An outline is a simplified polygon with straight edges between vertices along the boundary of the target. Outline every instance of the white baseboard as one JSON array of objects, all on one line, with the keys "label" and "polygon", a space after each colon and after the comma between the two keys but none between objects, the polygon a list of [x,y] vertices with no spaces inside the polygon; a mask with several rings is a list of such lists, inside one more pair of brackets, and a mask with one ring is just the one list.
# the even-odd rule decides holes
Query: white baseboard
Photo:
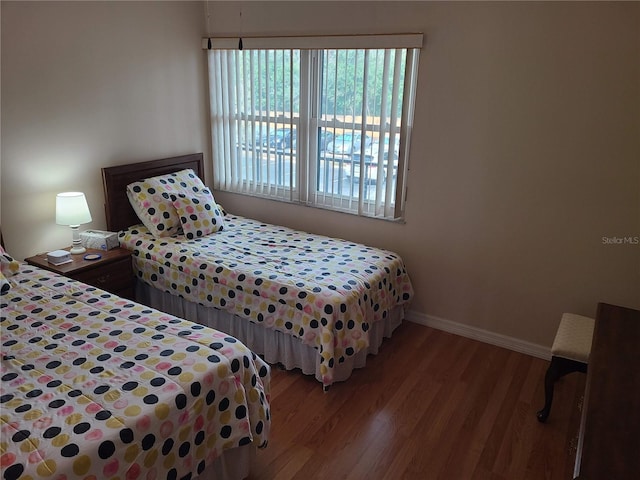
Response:
[{"label": "white baseboard", "polygon": [[550,348],[536,344],[471,326],[429,315],[410,310],[405,313],[406,320],[419,324],[483,342],[518,352],[547,360],[550,360],[551,356]]}]

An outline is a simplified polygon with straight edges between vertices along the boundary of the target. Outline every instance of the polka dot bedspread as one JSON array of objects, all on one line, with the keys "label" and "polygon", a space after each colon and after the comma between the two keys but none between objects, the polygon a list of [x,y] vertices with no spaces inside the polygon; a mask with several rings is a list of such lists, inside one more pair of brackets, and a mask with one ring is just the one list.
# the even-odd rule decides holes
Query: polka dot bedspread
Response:
[{"label": "polka dot bedspread", "polygon": [[10,286],[0,297],[1,325],[0,462],[3,479],[176,479],[191,478],[208,466],[225,450],[254,442],[256,446],[266,446],[270,427],[269,392],[269,367],[238,340],[221,332],[162,313],[44,270],[23,265],[17,275],[8,278]]},{"label": "polka dot bedspread", "polygon": [[251,321],[296,337],[319,352],[321,381],[325,387],[333,384],[333,368],[369,345],[368,331],[372,323],[386,318],[394,307],[407,304],[413,296],[413,289],[402,259],[396,253],[338,239],[312,234],[229,214],[225,218],[224,229],[213,234],[189,240],[180,235],[156,238],[142,225],[132,227],[120,233],[120,245],[134,252],[134,267],[140,280],[158,289],[200,304],[222,309]]}]

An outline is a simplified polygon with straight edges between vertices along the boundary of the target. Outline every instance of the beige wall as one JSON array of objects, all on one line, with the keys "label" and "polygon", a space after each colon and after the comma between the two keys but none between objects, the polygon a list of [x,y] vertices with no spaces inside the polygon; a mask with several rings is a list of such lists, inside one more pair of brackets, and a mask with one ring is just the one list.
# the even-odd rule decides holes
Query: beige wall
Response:
[{"label": "beige wall", "polygon": [[208,149],[206,86],[206,61],[199,47],[204,21],[202,2],[2,2],[2,125],[2,183],[1,194],[2,228],[7,248],[18,258],[66,246],[71,242],[70,228],[54,225],[55,193],[71,190],[85,191],[94,222],[80,228],[105,228],[101,167]]},{"label": "beige wall", "polygon": [[[604,245],[603,237],[640,237],[640,4],[634,3],[287,2],[210,2],[209,31],[218,34],[272,34],[357,33],[420,31],[427,37],[421,59],[410,169],[406,224],[397,224],[217,192],[216,197],[230,211],[315,232],[330,234],[395,250],[405,258],[416,290],[412,316],[420,322],[439,319],[548,347],[563,311],[594,315],[598,300],[640,308],[640,245]],[[67,229],[53,225],[53,198],[58,191],[83,188],[89,196],[95,228],[104,228],[99,167],[193,151],[207,151],[206,78],[197,40],[204,27],[202,5],[164,3],[8,4],[2,1],[2,222],[8,247],[20,257],[65,244]]]}]

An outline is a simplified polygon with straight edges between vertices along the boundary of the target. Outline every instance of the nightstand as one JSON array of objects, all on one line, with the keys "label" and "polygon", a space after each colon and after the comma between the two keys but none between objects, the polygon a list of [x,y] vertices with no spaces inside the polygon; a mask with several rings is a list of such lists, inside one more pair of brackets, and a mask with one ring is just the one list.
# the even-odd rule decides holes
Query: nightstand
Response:
[{"label": "nightstand", "polygon": [[[28,264],[48,270],[102,289],[128,299],[134,300],[134,278],[130,251],[120,248],[116,248],[108,251],[92,249],[87,249],[86,253],[72,256],[72,262],[56,265],[48,262],[46,253],[39,254],[25,259]],[[88,254],[100,254],[102,258],[95,260],[86,260],[82,257]]]}]

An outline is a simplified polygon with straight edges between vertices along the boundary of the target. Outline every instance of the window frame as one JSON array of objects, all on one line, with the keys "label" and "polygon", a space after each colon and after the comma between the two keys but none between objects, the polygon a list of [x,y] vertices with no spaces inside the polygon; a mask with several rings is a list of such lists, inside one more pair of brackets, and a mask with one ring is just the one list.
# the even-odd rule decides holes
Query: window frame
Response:
[{"label": "window frame", "polygon": [[[211,106],[212,150],[214,154],[214,188],[229,191],[345,212],[357,215],[396,221],[403,221],[406,201],[406,179],[409,166],[408,157],[415,104],[419,54],[423,39],[423,34],[394,34],[390,35],[364,35],[285,37],[208,37],[202,38],[202,49],[207,50],[225,50],[237,60],[211,64],[213,55],[209,55],[209,77]],[[327,121],[320,117],[321,96],[320,85],[321,60],[328,50],[363,50],[391,50],[406,49],[405,57],[402,111],[400,115],[400,129],[378,127],[381,133],[399,140],[397,169],[395,179],[395,192],[388,193],[384,186],[385,199],[382,203],[384,211],[375,211],[382,182],[377,179],[375,205],[364,194],[364,189],[369,187],[361,174],[357,182],[358,197],[334,193],[320,195],[318,172],[321,168],[318,146],[322,128],[327,128]],[[277,182],[255,189],[247,185],[257,180],[242,180],[246,185],[238,185],[238,180],[227,176],[237,177],[238,149],[234,153],[226,141],[223,160],[216,160],[216,145],[227,135],[240,139],[234,132],[234,119],[225,130],[214,124],[214,109],[220,108],[221,93],[220,86],[214,87],[215,69],[227,69],[228,83],[238,85],[233,74],[240,75],[237,57],[233,53],[241,44],[245,50],[274,51],[289,51],[291,64],[290,73],[293,82],[293,51],[299,52],[299,70],[300,82],[298,118],[294,121],[293,109],[289,114],[289,123],[275,122],[275,128],[296,129],[296,172],[293,166],[294,159],[290,149],[289,185],[280,191]],[[250,135],[255,155],[256,123],[255,108],[250,117],[244,114],[243,121],[251,121]],[[366,128],[367,117],[363,107],[360,123],[352,132],[370,132]],[[266,119],[262,114],[258,115],[261,128],[263,120],[267,121],[266,139],[270,143],[271,114],[267,113]],[[360,141],[359,172],[365,171],[365,145]],[[378,137],[378,149],[383,144],[385,137]],[[349,167],[355,168],[354,154]],[[220,175],[219,168],[225,168],[225,175]],[[237,87],[236,97],[240,98],[241,93]],[[378,151],[380,161],[383,154]],[[367,65],[365,58],[365,79]],[[224,105],[221,110],[225,116]],[[336,155],[334,150],[332,162]]]}]

